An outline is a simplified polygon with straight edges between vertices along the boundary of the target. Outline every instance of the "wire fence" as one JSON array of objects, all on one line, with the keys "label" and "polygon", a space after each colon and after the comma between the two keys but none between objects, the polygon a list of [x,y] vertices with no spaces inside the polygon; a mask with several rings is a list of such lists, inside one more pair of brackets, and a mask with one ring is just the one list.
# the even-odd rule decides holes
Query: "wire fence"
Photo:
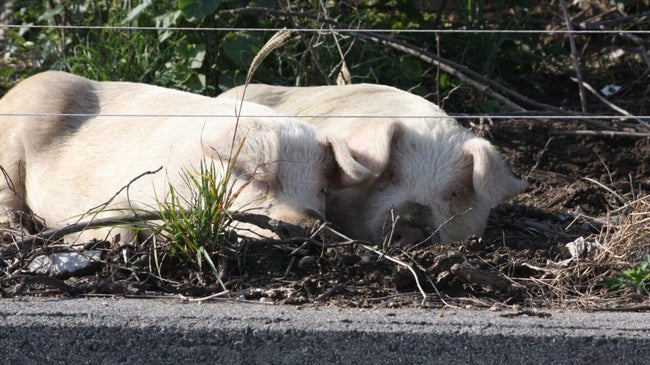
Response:
[{"label": "wire fence", "polygon": [[[333,28],[327,28],[325,24],[323,28],[296,28],[291,30],[295,32],[326,34],[348,34],[353,35],[362,33],[391,34],[505,34],[531,35],[535,34],[558,35],[630,35],[639,36],[650,35],[650,30],[634,30],[598,29],[445,29],[404,29],[352,28],[344,29],[339,27]],[[482,113],[470,114],[460,113],[445,115],[405,115],[381,116],[391,118],[427,118],[434,119],[451,117],[457,119],[492,119],[496,120],[515,119],[542,120],[546,121],[561,120],[635,121],[650,130],[650,115],[632,115],[624,111],[618,114],[590,114],[567,110],[566,113],[560,113],[559,109],[552,113],[533,111],[494,113]],[[219,32],[279,32],[287,28],[233,27],[172,27],[158,26],[154,27],[146,26],[67,25],[9,24],[0,24],[0,30],[7,29],[57,29],[67,31],[89,30],[130,31],[186,31]],[[37,113],[33,114],[15,113],[0,113],[0,116],[22,116],[45,117],[59,116],[72,117],[93,117],[100,116],[112,118],[140,118],[163,117],[209,118],[232,118],[233,115],[215,114],[158,114],[154,113],[136,114],[131,113],[119,114],[57,114]],[[293,117],[304,119],[339,119],[352,118],[361,119],[365,118],[369,119],[377,117],[370,115],[293,115]],[[269,115],[247,115],[245,116],[263,118]],[[609,105],[613,110],[620,111],[614,105]],[[579,27],[588,28],[588,25],[580,24]],[[641,48],[641,52],[646,52],[645,48]],[[561,23],[553,26],[562,27]],[[647,60],[648,54],[643,55]]]}]

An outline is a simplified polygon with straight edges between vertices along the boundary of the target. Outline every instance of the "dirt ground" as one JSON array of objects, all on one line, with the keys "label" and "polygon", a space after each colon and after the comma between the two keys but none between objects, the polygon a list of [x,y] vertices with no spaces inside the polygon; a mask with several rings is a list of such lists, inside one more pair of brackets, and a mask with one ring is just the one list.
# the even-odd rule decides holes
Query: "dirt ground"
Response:
[{"label": "dirt ground", "polygon": [[611,294],[604,285],[603,274],[587,264],[586,275],[583,267],[559,264],[571,257],[565,245],[581,237],[597,237],[623,204],[650,192],[650,138],[556,135],[560,132],[586,129],[582,122],[551,122],[535,120],[497,120],[471,127],[497,145],[516,173],[531,184],[525,193],[493,210],[485,236],[448,245],[412,249],[404,251],[391,250],[380,255],[363,246],[324,241],[325,245],[305,244],[300,241],[277,243],[249,242],[233,249],[238,251],[228,259],[221,260],[221,272],[227,294],[210,273],[196,271],[168,260],[160,273],[155,268],[150,250],[134,248],[128,251],[115,249],[104,243],[95,245],[105,251],[102,264],[74,277],[33,276],[26,271],[26,264],[38,253],[52,252],[47,245],[20,252],[12,251],[12,238],[5,234],[0,257],[0,290],[4,297],[23,295],[85,295],[229,297],[238,300],[254,300],[297,305],[332,305],[346,307],[460,306],[478,308],[494,308],[502,306],[529,308],[563,307],[648,309],[650,305],[647,295]]}]

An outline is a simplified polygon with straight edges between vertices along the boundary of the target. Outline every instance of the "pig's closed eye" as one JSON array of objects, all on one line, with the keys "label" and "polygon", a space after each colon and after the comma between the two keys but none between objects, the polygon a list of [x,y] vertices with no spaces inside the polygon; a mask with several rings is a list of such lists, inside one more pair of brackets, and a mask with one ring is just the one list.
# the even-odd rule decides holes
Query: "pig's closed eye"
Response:
[{"label": "pig's closed eye", "polygon": [[443,195],[443,199],[449,203],[450,210],[454,214],[459,214],[463,212],[469,208],[471,203],[472,194],[472,190],[465,186],[460,185],[456,185],[446,190],[446,191]]},{"label": "pig's closed eye", "polygon": [[447,190],[446,199],[450,201],[451,202],[457,202],[466,198],[468,194],[467,188],[463,186],[459,185],[457,185],[452,188]]},{"label": "pig's closed eye", "polygon": [[400,177],[397,171],[398,170],[391,166],[389,166],[382,174],[380,178],[383,181],[390,184],[396,185],[400,183]]},{"label": "pig's closed eye", "polygon": [[[268,183],[264,182],[260,182],[260,186],[261,190],[263,190],[266,195],[270,194],[272,189],[271,185]],[[279,191],[282,191],[282,187],[279,183],[277,187]]]},{"label": "pig's closed eye", "polygon": [[[272,188],[270,184],[264,181],[258,181],[260,180],[252,179],[254,180],[243,181],[246,190],[250,191],[254,191],[261,196],[269,196],[273,193]],[[276,193],[282,190],[275,190]],[[275,188],[281,188],[280,186]]]}]

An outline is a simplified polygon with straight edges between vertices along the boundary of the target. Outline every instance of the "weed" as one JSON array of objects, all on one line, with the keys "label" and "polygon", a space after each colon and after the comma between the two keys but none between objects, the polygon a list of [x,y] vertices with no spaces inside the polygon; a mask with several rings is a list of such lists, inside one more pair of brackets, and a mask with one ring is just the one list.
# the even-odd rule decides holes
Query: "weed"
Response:
[{"label": "weed", "polygon": [[615,291],[624,290],[628,288],[632,288],[636,291],[644,294],[645,295],[650,295],[650,254],[646,254],[643,258],[638,267],[633,268],[622,271],[621,275],[606,278],[605,281],[609,289]]},{"label": "weed", "polygon": [[[154,229],[155,233],[165,241],[162,247],[154,246],[155,258],[160,271],[161,251],[182,263],[200,271],[208,269],[221,284],[220,261],[234,254],[233,245],[229,236],[232,221],[229,215],[229,211],[240,190],[233,190],[231,164],[222,175],[212,159],[208,162],[203,160],[198,171],[194,172],[188,170],[184,172],[184,181],[190,189],[189,197],[181,196],[177,188],[169,185],[169,196],[165,200],[158,199],[158,208],[161,219],[161,223]],[[234,148],[233,157],[235,160],[242,145],[238,149]]]}]

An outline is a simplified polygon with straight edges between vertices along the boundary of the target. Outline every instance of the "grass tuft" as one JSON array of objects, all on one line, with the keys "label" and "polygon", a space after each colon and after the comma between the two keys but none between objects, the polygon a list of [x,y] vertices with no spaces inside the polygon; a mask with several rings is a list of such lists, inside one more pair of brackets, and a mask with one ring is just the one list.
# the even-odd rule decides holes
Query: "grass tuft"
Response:
[{"label": "grass tuft", "polygon": [[[227,168],[222,177],[218,170],[214,160],[204,161],[200,165],[198,171],[185,171],[184,182],[190,189],[190,197],[180,196],[177,188],[170,185],[168,197],[164,200],[158,200],[158,208],[161,218],[161,223],[154,229],[157,235],[163,239],[164,245],[156,245],[154,258],[160,271],[161,254],[169,255],[172,259],[201,272],[208,269],[222,286],[221,278],[223,274],[219,262],[235,253],[231,236],[232,231],[231,227],[232,221],[229,212],[234,201],[243,187],[235,191],[232,182],[232,164]],[[235,150],[233,159],[236,160],[241,147]]]}]

